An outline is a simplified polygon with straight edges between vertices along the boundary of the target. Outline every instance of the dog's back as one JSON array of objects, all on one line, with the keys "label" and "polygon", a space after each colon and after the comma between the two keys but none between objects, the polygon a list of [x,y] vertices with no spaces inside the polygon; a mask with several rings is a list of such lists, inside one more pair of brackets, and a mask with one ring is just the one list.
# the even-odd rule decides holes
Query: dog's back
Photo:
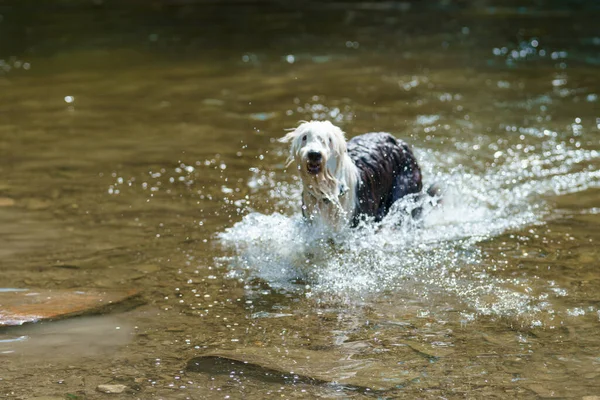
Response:
[{"label": "dog's back", "polygon": [[422,190],[421,171],[411,150],[407,144],[387,133],[369,133],[352,138],[347,144],[349,155],[358,168],[360,175],[360,181],[357,190],[357,197],[358,201],[357,208],[352,225],[356,225],[362,216],[374,217],[376,221],[380,221],[388,212],[392,204],[397,200],[411,193],[417,193]]}]

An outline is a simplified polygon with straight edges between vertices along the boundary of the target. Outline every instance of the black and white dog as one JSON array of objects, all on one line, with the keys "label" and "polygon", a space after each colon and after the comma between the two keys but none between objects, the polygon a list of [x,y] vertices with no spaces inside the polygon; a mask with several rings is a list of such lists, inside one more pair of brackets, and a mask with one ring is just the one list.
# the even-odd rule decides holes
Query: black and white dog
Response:
[{"label": "black and white dog", "polygon": [[291,142],[288,165],[295,161],[302,181],[303,189],[302,197],[304,218],[312,222],[338,231],[347,226],[356,226],[361,218],[369,217],[379,222],[388,212],[395,201],[409,194],[422,192],[421,170],[409,146],[387,133],[369,133],[355,137],[347,142],[343,131],[328,121],[311,121],[301,123],[297,128],[283,137],[280,142]]}]

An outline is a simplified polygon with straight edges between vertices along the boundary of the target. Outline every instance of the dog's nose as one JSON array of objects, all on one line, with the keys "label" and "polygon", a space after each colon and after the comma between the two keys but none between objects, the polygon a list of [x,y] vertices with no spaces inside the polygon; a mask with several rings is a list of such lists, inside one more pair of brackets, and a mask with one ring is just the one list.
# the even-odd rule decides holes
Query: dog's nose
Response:
[{"label": "dog's nose", "polygon": [[320,162],[322,158],[322,156],[321,152],[315,151],[309,151],[307,154],[308,160],[312,162]]}]

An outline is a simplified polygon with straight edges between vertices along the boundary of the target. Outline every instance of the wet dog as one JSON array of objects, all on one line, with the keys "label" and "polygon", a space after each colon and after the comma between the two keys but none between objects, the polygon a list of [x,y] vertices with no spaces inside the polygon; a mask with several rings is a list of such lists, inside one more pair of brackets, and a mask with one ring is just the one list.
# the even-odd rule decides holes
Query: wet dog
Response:
[{"label": "wet dog", "polygon": [[303,216],[309,221],[338,231],[347,226],[356,226],[361,220],[370,218],[380,222],[388,213],[393,203],[405,196],[422,191],[422,180],[420,168],[409,146],[388,133],[369,133],[355,137],[347,142],[343,131],[328,121],[312,121],[303,123],[279,140],[290,145],[290,156],[287,164],[296,163],[303,184],[302,203]]}]

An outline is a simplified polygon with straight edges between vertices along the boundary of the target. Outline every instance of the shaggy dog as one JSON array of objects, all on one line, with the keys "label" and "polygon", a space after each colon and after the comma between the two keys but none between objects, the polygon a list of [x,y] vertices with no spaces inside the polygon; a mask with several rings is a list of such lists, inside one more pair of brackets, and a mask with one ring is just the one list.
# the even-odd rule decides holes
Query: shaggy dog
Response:
[{"label": "shaggy dog", "polygon": [[295,161],[301,178],[303,187],[302,200],[303,216],[309,221],[338,231],[347,226],[356,226],[362,218],[370,218],[379,221],[385,216],[395,201],[409,194],[422,192],[421,171],[411,150],[407,144],[386,133],[369,133],[355,137],[346,142],[343,131],[328,121],[311,121],[301,123],[298,127],[279,140],[285,143],[291,142],[288,165]]}]

